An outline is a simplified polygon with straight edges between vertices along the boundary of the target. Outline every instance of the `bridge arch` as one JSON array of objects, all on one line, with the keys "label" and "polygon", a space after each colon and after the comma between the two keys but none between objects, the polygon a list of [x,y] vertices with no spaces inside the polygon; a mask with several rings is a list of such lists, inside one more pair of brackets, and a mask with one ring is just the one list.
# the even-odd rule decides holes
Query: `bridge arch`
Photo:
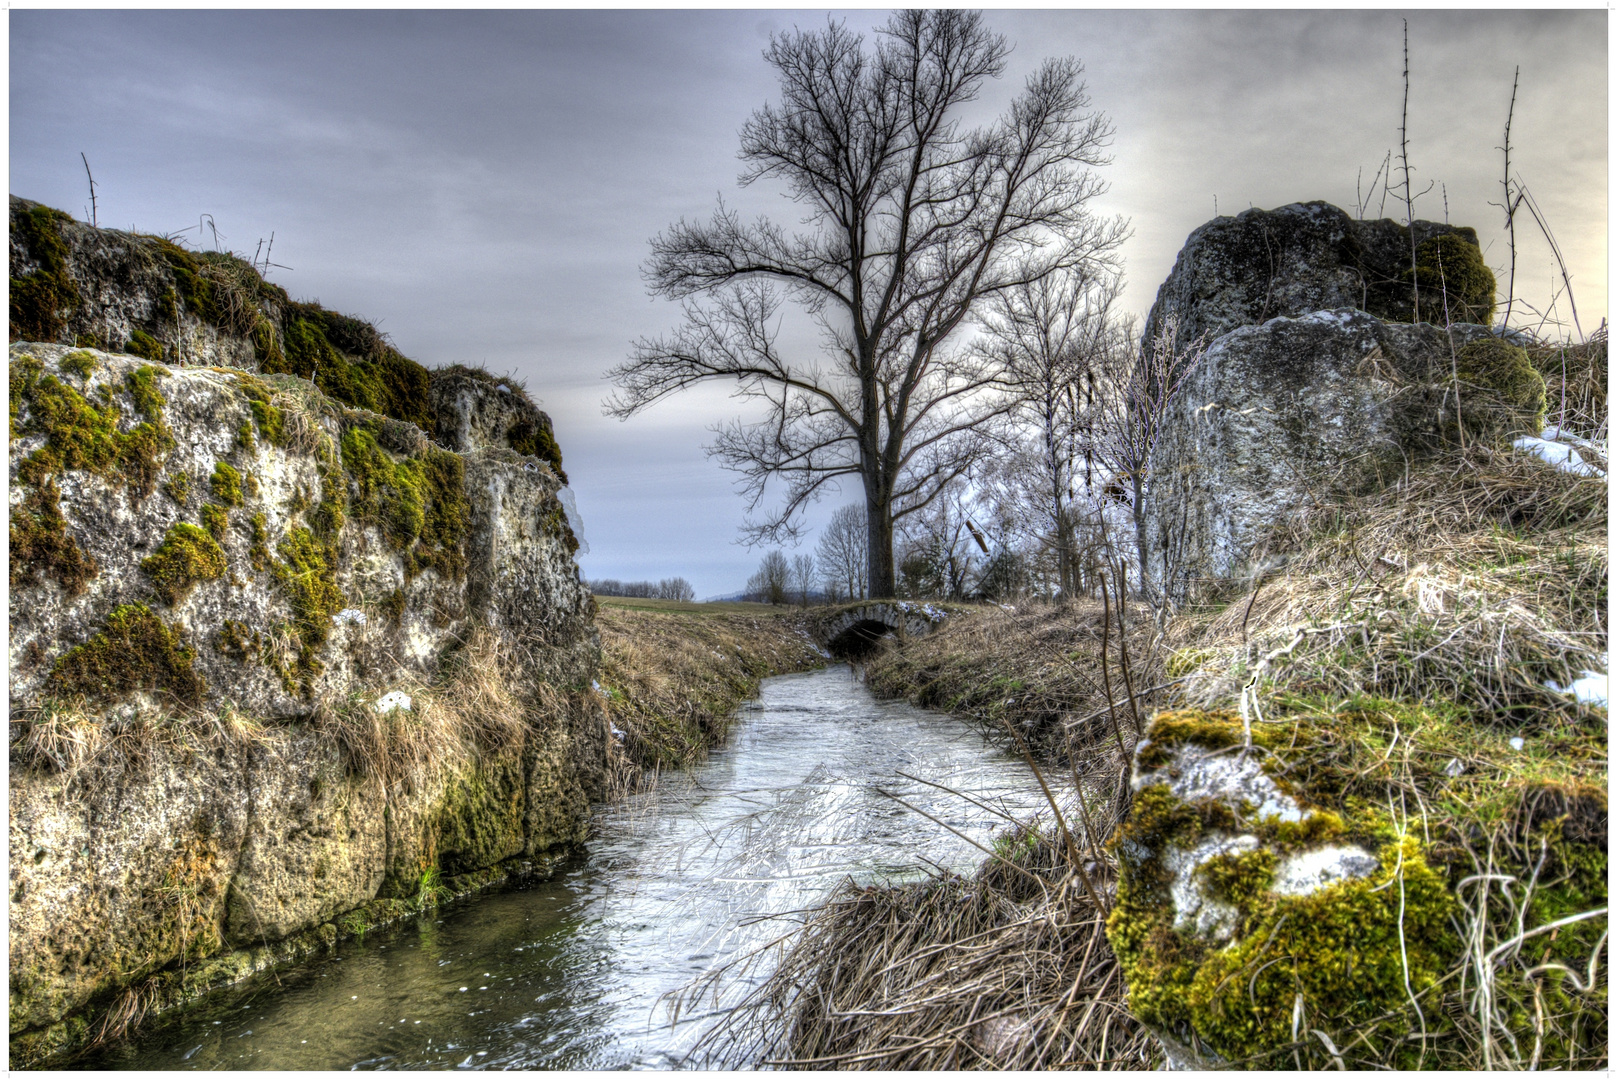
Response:
[{"label": "bridge arch", "polygon": [[929,633],[947,617],[948,612],[933,604],[910,601],[869,601],[826,612],[811,623],[811,633],[826,650],[836,657],[856,659],[871,652],[882,638],[892,634],[902,637],[920,636]]}]

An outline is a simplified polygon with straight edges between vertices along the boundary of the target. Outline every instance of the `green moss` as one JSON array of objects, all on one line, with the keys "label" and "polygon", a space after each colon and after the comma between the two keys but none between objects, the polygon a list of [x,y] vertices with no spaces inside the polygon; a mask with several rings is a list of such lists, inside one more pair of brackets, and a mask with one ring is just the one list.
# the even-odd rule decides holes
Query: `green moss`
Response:
[{"label": "green moss", "polygon": [[262,379],[246,373],[238,373],[236,377],[240,388],[248,398],[253,418],[259,433],[273,445],[286,446],[283,411],[270,403],[274,389]]},{"label": "green moss", "polygon": [[185,473],[176,473],[163,483],[163,491],[175,502],[183,507],[187,504],[189,498],[190,484],[190,476]]},{"label": "green moss", "polygon": [[106,344],[98,333],[91,331],[82,331],[75,334],[74,346],[81,348],[106,351]]},{"label": "green moss", "polygon": [[213,503],[206,503],[201,509],[201,517],[203,524],[216,541],[222,543],[227,533],[229,521],[228,511],[223,507]]},{"label": "green moss", "polygon": [[166,605],[172,606],[180,602],[198,582],[219,579],[227,570],[224,553],[212,535],[197,526],[177,521],[169,527],[163,542],[155,553],[141,562],[141,567],[153,580],[159,595]]},{"label": "green moss", "polygon": [[265,515],[261,512],[253,515],[250,522],[251,528],[249,546],[250,560],[254,570],[260,572],[271,568],[274,562],[268,546],[268,533]]},{"label": "green moss", "polygon": [[65,317],[80,305],[81,297],[76,285],[67,272],[68,247],[60,232],[61,226],[72,221],[69,215],[49,207],[37,206],[11,216],[13,234],[38,267],[23,278],[10,278],[10,340],[57,341],[65,332]]},{"label": "green moss", "polygon": [[1472,342],[1459,350],[1455,364],[1460,382],[1461,412],[1468,429],[1480,432],[1512,433],[1526,431],[1536,434],[1542,429],[1546,405],[1546,386],[1543,376],[1533,367],[1525,350],[1498,339],[1489,338]]},{"label": "green moss", "polygon": [[254,419],[262,436],[275,446],[286,446],[283,417],[280,409],[264,401],[254,400],[250,403]]},{"label": "green moss", "polygon": [[133,690],[158,691],[186,703],[199,703],[206,685],[193,668],[194,652],[178,629],[165,624],[145,604],[121,605],[109,614],[102,630],[83,644],[68,651],[54,664],[48,683],[56,693],[79,694],[102,701]]},{"label": "green moss", "polygon": [[251,663],[260,657],[264,644],[264,639],[262,634],[235,620],[225,620],[217,637],[215,647],[217,651],[243,664]]},{"label": "green moss", "polygon": [[[44,373],[37,360],[26,358],[11,365],[12,435],[44,435],[47,441],[19,465],[17,476],[22,483],[38,485],[65,470],[83,470],[106,476],[121,476],[135,494],[144,499],[156,484],[160,459],[173,445],[172,434],[162,420],[163,397],[155,387],[155,369],[143,368],[129,376],[125,383],[147,420],[125,433],[119,431],[120,410],[112,400],[98,407],[53,375]],[[103,397],[114,396],[103,386]]]},{"label": "green moss", "polygon": [[237,430],[236,439],[236,444],[239,449],[248,454],[256,454],[256,443],[253,424],[251,420],[244,420]]},{"label": "green moss", "polygon": [[408,576],[430,568],[453,580],[464,576],[465,562],[462,542],[469,524],[469,505],[464,492],[464,460],[458,455],[429,446],[417,457],[396,461],[378,442],[373,428],[357,425],[344,433],[341,445],[343,469],[353,490],[351,506],[356,521],[379,528],[391,549],[404,553]]},{"label": "green moss", "polygon": [[255,331],[255,349],[261,372],[294,374],[312,381],[325,393],[340,401],[431,429],[432,419],[429,396],[430,377],[426,369],[401,355],[368,323],[321,308],[318,304],[289,304],[286,309],[288,321],[279,341],[270,330]]},{"label": "green moss", "polygon": [[547,417],[535,411],[535,415],[526,417],[511,429],[508,435],[510,446],[519,453],[540,458],[550,464],[563,484],[568,484],[567,475],[562,467],[562,456]]},{"label": "green moss", "polygon": [[227,507],[239,507],[243,503],[241,474],[229,464],[221,461],[217,462],[210,480],[210,487],[215,500]]},{"label": "green moss", "polygon": [[296,669],[306,683],[322,669],[316,654],[328,638],[334,614],[343,608],[345,601],[332,569],[335,554],[306,528],[294,528],[288,532],[276,549],[281,559],[272,568],[290,600],[294,614],[294,627],[301,646]]},{"label": "green moss", "polygon": [[1405,280],[1413,278],[1418,290],[1422,320],[1433,323],[1474,323],[1489,325],[1495,308],[1496,280],[1475,240],[1456,233],[1444,233],[1430,238],[1417,247],[1413,272],[1405,270]]},{"label": "green moss", "polygon": [[136,328],[131,331],[130,339],[125,343],[123,351],[156,362],[160,362],[164,359],[165,351],[161,342],[151,335],[140,329]]},{"label": "green moss", "polygon": [[378,443],[372,430],[361,425],[344,431],[341,444],[342,463],[353,489],[352,511],[358,522],[379,527],[390,546],[396,550],[404,550],[418,538],[425,521],[425,511],[418,477],[410,462],[395,463],[390,455]]},{"label": "green moss", "polygon": [[[1337,884],[1303,897],[1278,897],[1260,890],[1241,893],[1254,899],[1243,909],[1247,925],[1243,939],[1232,947],[1211,953],[1198,970],[1186,996],[1187,1018],[1199,1035],[1226,1059],[1243,1059],[1289,1043],[1292,1017],[1299,994],[1311,1026],[1334,1032],[1405,1008],[1410,991],[1418,994],[1431,987],[1459,954],[1459,942],[1447,925],[1457,908],[1438,876],[1427,867],[1413,838],[1382,852],[1382,869],[1371,877]],[[1412,1046],[1403,1065],[1414,1066],[1419,1050]]]},{"label": "green moss", "polygon": [[14,589],[35,583],[41,574],[54,577],[69,597],[80,595],[98,572],[96,561],[86,554],[66,531],[66,522],[59,508],[59,493],[54,483],[47,481],[42,485],[29,491],[21,506],[13,509],[10,519],[10,586]]},{"label": "green moss", "polygon": [[58,362],[58,369],[64,372],[75,375],[81,379],[88,379],[98,367],[98,363],[93,353],[82,349],[64,355]]},{"label": "green moss", "polygon": [[168,370],[145,365],[126,375],[126,383],[138,411],[149,420],[156,421],[161,419],[166,401],[157,385],[159,379],[168,377]]},{"label": "green moss", "polygon": [[[1166,766],[1171,759],[1170,751],[1175,747],[1189,743],[1211,750],[1243,745],[1245,733],[1239,716],[1231,712],[1184,709],[1159,713],[1151,723],[1146,733],[1149,744],[1139,749],[1137,761],[1141,770],[1153,770]],[[1275,735],[1259,724],[1252,733],[1254,746],[1265,747],[1273,742]]]}]

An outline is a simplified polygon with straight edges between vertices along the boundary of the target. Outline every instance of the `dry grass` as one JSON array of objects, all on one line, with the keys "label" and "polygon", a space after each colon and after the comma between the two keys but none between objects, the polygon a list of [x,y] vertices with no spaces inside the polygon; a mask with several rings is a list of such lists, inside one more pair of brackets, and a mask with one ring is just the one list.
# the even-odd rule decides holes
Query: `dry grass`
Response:
[{"label": "dry grass", "polygon": [[334,709],[325,709],[319,719],[320,734],[340,746],[354,771],[379,777],[385,785],[419,782],[449,765],[521,744],[529,727],[564,715],[572,705],[564,693],[531,675],[532,667],[493,631],[478,630],[446,665],[443,674],[431,685],[405,685],[392,688],[410,695],[411,707],[379,711],[375,706],[376,695],[361,695]]},{"label": "dry grass", "polygon": [[[629,760],[645,769],[684,767],[697,761],[726,737],[735,707],[756,694],[761,677],[819,667],[825,658],[796,624],[776,615],[717,610],[711,605],[678,605],[671,602],[634,601],[601,605],[597,617],[602,646],[600,682],[612,724],[620,730]],[[688,606],[700,609],[692,613],[681,609]]]},{"label": "dry grass", "polygon": [[213,751],[255,744],[265,738],[265,728],[258,720],[230,708],[214,713],[175,714],[150,709],[109,716],[91,707],[83,698],[47,699],[37,707],[15,710],[10,719],[13,731],[9,756],[14,767],[63,776],[62,797],[142,766],[153,750],[184,751]]},{"label": "dry grass", "polygon": [[1104,774],[1116,771],[1116,759],[1104,756],[1124,744],[1130,748],[1153,703],[1163,701],[1161,653],[1149,612],[1141,605],[1129,605],[1120,619],[1116,609],[1090,597],[1064,605],[1030,602],[1009,610],[990,604],[960,611],[929,635],[879,653],[866,664],[866,683],[880,696],[899,697],[975,721],[992,737],[1008,741],[1005,724],[1011,725],[1041,759],[1055,761],[1088,760],[1099,754],[1106,760],[1096,765]]},{"label": "dry grass", "polygon": [[1074,871],[1070,850],[1031,825],[1013,829],[996,843],[997,853],[975,877],[941,876],[898,887],[844,885],[808,922],[767,982],[710,1035],[725,1063],[740,1067],[768,1065],[798,1068],[939,1069],[1144,1068],[1154,1060],[1149,1037],[1124,1009],[1122,975],[1104,936],[1105,913],[1088,890],[1092,882],[1103,899],[1110,893],[1110,868],[1090,865],[1087,881]]},{"label": "dry grass", "polygon": [[1586,437],[1605,438],[1608,417],[1607,396],[1608,335],[1603,327],[1584,344],[1561,343],[1536,345],[1528,349],[1530,359],[1546,380],[1547,423],[1559,425]]},{"label": "dry grass", "polygon": [[1198,705],[1231,704],[1248,682],[1340,697],[1363,693],[1404,700],[1459,702],[1483,722],[1555,726],[1577,707],[1545,682],[1569,683],[1583,668],[1602,669],[1606,646],[1607,523],[1605,482],[1555,471],[1524,454],[1475,445],[1422,466],[1394,488],[1368,497],[1336,499],[1297,521],[1272,546],[1295,553],[1280,571],[1224,606],[1189,612],[1170,632],[1170,644],[1181,650],[1171,666],[1196,668],[1184,696]]}]

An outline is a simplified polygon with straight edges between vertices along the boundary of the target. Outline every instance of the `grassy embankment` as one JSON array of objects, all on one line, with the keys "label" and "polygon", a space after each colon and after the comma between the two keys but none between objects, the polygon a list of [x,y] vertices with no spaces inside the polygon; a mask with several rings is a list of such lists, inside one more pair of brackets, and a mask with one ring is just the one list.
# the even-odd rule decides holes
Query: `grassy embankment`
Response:
[{"label": "grassy embankment", "polygon": [[[1150,998],[1130,997],[1128,980],[1160,992],[1199,963],[1166,938],[1121,958],[1113,949],[1131,902],[1117,887],[1127,765],[1142,721],[1162,705],[1230,718],[1245,687],[1286,779],[1330,810],[1353,835],[1395,831],[1423,839],[1426,861],[1444,882],[1454,934],[1417,961],[1435,975],[1423,985],[1382,993],[1373,966],[1314,964],[1297,981],[1272,965],[1242,978],[1239,1014],[1258,1020],[1218,1048],[1243,1067],[1604,1067],[1606,1056],[1607,715],[1547,686],[1602,667],[1607,648],[1607,484],[1554,470],[1494,437],[1478,437],[1416,467],[1394,488],[1372,493],[1325,490],[1271,539],[1282,569],[1255,583],[1230,583],[1179,613],[1155,641],[1145,619],[1129,619],[1130,685],[1098,604],[978,610],[870,662],[869,681],[876,690],[1028,733],[1054,775],[1081,774],[1088,799],[1062,801],[1060,813],[1008,827],[976,875],[839,891],[788,947],[774,976],[719,1033],[738,1064],[763,1059],[807,1068],[1152,1067],[1161,1055],[1139,1018],[1215,1031],[1221,983]],[[1564,398],[1569,429],[1603,435],[1605,340],[1574,349],[1536,349],[1531,357],[1548,382],[1546,423],[1558,423]],[[1280,919],[1266,937],[1300,956],[1310,928]],[[1310,1030],[1284,1034],[1295,1000],[1306,1004]],[[1392,999],[1396,1007],[1361,1016],[1363,1001]],[[1128,696],[1173,680],[1172,685],[1131,706]],[[1275,912],[1255,909],[1242,916],[1268,926]],[[1107,670],[1100,665],[1100,637],[1110,637]]]},{"label": "grassy embankment", "polygon": [[612,724],[623,733],[622,744],[631,763],[650,770],[691,765],[725,739],[736,706],[756,695],[762,677],[821,667],[824,657],[785,609],[752,603],[696,603],[597,596],[602,658],[599,680]]}]

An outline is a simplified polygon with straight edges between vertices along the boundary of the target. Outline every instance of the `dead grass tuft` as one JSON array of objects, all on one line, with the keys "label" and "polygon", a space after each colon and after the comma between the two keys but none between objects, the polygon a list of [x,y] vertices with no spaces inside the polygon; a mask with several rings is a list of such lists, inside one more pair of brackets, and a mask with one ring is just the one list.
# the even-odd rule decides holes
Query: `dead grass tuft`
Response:
[{"label": "dead grass tuft", "polygon": [[[1122,974],[1104,935],[1104,923],[1116,878],[1111,858],[1088,844],[1066,845],[1043,820],[1014,827],[1000,837],[976,876],[940,875],[902,886],[842,886],[790,941],[771,977],[707,1036],[723,1064],[739,1067],[918,1069],[1147,1068],[1156,1056],[1148,1034],[1127,1012]],[[1066,807],[1066,818],[1082,816],[1075,806]]]},{"label": "dead grass tuft", "polygon": [[1561,473],[1523,455],[1479,445],[1426,464],[1394,488],[1366,497],[1338,497],[1272,540],[1272,549],[1292,552],[1284,567],[1228,603],[1187,613],[1170,632],[1170,641],[1197,667],[1184,696],[1203,706],[1232,704],[1248,683],[1345,698],[1362,693],[1405,700],[1458,702],[1479,720],[1541,727],[1576,722],[1582,707],[1545,683],[1569,684],[1584,669],[1604,670],[1608,562],[1604,481]]},{"label": "dead grass tuft", "polygon": [[519,657],[491,631],[480,630],[453,656],[434,685],[403,685],[391,688],[410,696],[410,708],[377,709],[378,694],[360,695],[335,708],[324,708],[316,720],[321,734],[340,747],[354,772],[378,777],[385,785],[418,784],[447,765],[476,758],[522,742],[532,715],[559,715],[567,706],[562,693],[527,675]]}]

